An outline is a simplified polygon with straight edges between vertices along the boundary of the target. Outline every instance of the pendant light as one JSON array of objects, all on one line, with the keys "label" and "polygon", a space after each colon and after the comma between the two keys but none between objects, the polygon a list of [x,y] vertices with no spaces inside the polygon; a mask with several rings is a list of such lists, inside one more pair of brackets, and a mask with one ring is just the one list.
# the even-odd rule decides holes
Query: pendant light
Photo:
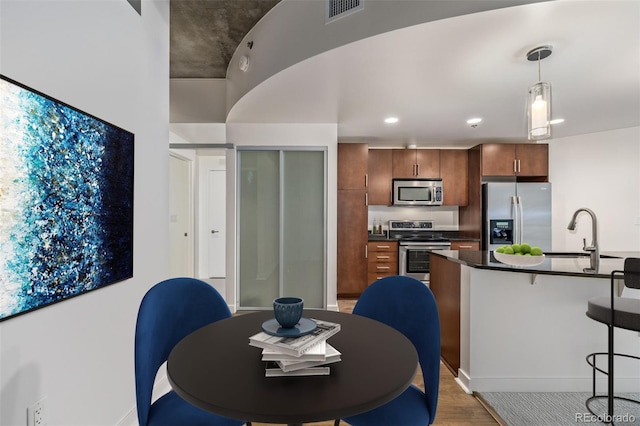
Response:
[{"label": "pendant light", "polygon": [[541,46],[532,50],[527,53],[527,59],[530,61],[538,61],[538,82],[529,88],[527,105],[528,139],[533,140],[548,139],[551,135],[551,128],[550,124],[551,114],[551,88],[550,83],[541,81],[540,64],[541,60],[551,55],[552,51],[552,46]]}]

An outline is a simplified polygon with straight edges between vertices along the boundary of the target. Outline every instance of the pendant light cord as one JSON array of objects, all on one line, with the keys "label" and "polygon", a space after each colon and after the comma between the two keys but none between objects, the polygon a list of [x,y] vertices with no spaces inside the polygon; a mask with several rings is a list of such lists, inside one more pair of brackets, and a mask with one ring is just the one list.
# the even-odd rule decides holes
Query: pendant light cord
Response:
[{"label": "pendant light cord", "polygon": [[538,81],[541,82],[541,55],[542,54],[538,53]]}]

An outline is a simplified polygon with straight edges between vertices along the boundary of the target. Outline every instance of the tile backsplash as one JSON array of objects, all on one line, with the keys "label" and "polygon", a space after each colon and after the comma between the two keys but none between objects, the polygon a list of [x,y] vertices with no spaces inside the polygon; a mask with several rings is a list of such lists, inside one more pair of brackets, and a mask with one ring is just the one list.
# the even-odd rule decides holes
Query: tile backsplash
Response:
[{"label": "tile backsplash", "polygon": [[433,220],[434,230],[457,231],[459,222],[459,210],[457,206],[417,207],[398,207],[376,206],[369,206],[368,211],[368,228],[370,232],[375,224],[378,226],[381,224],[384,231],[388,230],[388,224],[389,220]]}]

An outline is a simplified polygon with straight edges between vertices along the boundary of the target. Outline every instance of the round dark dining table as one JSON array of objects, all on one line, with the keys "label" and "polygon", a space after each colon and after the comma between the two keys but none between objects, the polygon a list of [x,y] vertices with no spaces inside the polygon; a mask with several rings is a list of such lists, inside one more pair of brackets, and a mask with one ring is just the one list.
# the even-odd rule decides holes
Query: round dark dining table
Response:
[{"label": "round dark dining table", "polygon": [[167,362],[167,374],[169,382],[178,395],[195,406],[222,416],[253,422],[298,424],[342,418],[370,410],[396,398],[412,383],[418,364],[417,354],[413,345],[403,334],[378,321],[352,314],[320,310],[304,310],[303,317],[341,323],[341,330],[326,341],[341,352],[341,361],[329,365],[331,374],[322,376],[265,377],[265,362],[261,360],[262,349],[249,345],[249,337],[261,331],[261,323],[274,317],[272,311],[242,314],[210,324],[192,333],[180,341],[171,352]]}]

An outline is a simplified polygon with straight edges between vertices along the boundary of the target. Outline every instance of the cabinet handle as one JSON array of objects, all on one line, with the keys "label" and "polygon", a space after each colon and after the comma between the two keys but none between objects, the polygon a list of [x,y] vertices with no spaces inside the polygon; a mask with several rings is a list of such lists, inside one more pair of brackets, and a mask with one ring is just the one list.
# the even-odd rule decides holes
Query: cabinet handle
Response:
[{"label": "cabinet handle", "polygon": [[420,170],[419,166],[421,165],[417,164],[416,165],[416,176],[419,176],[420,174]]},{"label": "cabinet handle", "polygon": [[377,266],[377,269],[385,270],[389,270],[391,268],[388,266]]},{"label": "cabinet handle", "polygon": [[513,169],[514,173],[517,173],[517,161],[515,158],[513,161]]},{"label": "cabinet handle", "polygon": [[368,203],[368,193],[365,193],[365,206],[366,206],[370,205]]},{"label": "cabinet handle", "polygon": [[365,258],[368,258],[368,245],[365,245]]},{"label": "cabinet handle", "polygon": [[390,256],[377,256],[377,259],[390,259]]},{"label": "cabinet handle", "polygon": [[365,174],[365,187],[369,188],[368,187],[368,174]]},{"label": "cabinet handle", "polygon": [[470,245],[460,245],[459,248],[464,248],[468,249],[473,247]]},{"label": "cabinet handle", "polygon": [[388,249],[391,247],[388,245],[377,245],[377,248],[382,249]]},{"label": "cabinet handle", "polygon": [[521,162],[518,158],[517,162],[518,168],[519,169],[517,170],[519,174],[521,171]]}]

